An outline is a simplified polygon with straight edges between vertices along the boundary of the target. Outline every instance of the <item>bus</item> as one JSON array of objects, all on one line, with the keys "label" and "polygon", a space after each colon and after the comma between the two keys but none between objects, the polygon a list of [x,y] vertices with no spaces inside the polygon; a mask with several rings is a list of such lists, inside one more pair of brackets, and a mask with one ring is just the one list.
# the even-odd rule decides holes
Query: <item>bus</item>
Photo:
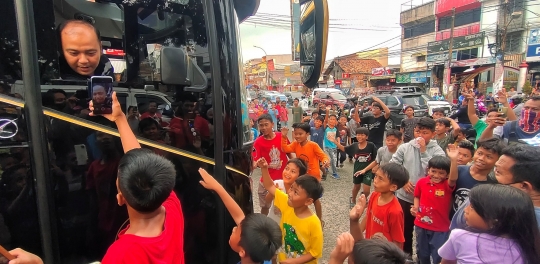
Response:
[{"label": "bus", "polygon": [[[0,244],[9,250],[18,247],[37,254],[47,263],[88,263],[101,260],[108,247],[117,237],[119,231],[128,224],[126,208],[117,205],[115,184],[118,162],[123,155],[117,131],[113,125],[102,117],[88,116],[88,81],[70,77],[62,54],[60,36],[57,27],[64,21],[73,19],[86,21],[98,29],[102,48],[100,61],[114,78],[114,89],[134,131],[142,145],[171,160],[177,172],[174,190],[181,201],[184,217],[185,263],[237,263],[240,257],[229,248],[228,239],[235,224],[216,195],[200,186],[198,168],[206,168],[234,198],[246,214],[253,213],[252,192],[250,175],[252,171],[252,143],[247,108],[247,92],[243,85],[239,24],[257,12],[259,0],[1,0],[0,22]],[[328,32],[328,6],[326,0],[302,0],[301,35],[301,53],[302,81],[308,87],[314,87],[321,73],[325,58]],[[166,120],[180,119],[178,128],[172,130]],[[139,119],[142,114],[151,118]]]}]

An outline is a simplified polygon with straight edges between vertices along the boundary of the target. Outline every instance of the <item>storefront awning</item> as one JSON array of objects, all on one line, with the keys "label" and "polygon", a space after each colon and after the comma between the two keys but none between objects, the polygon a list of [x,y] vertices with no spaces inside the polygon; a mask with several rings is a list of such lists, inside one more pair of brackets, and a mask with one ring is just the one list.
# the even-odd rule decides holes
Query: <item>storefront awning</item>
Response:
[{"label": "storefront awning", "polygon": [[384,76],[370,76],[369,79],[372,80],[382,80],[396,78],[396,76],[394,75],[388,75]]}]

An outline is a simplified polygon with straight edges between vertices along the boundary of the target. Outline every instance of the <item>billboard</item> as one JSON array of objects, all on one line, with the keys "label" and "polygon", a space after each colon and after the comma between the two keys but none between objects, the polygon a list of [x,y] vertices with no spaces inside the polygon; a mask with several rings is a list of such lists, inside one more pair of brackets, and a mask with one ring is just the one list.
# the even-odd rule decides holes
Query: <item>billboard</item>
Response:
[{"label": "billboard", "polygon": [[530,30],[528,42],[528,47],[526,53],[526,61],[531,62],[536,61],[540,61],[540,29],[534,29]]},{"label": "billboard", "polygon": [[300,61],[300,26],[301,10],[301,6],[299,0],[290,0],[291,2],[291,41],[292,45],[291,48],[292,60],[295,61]]}]

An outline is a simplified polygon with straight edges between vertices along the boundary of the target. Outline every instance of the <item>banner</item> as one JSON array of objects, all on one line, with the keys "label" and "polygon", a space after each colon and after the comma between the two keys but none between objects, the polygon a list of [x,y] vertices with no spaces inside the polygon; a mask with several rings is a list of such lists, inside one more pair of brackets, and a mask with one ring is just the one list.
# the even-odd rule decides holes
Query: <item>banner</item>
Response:
[{"label": "banner", "polygon": [[[475,47],[482,46],[484,43],[484,38],[485,32],[481,32],[479,33],[465,36],[453,37],[453,50],[464,49],[469,49]],[[429,42],[428,44],[427,51],[429,53],[437,53],[449,50],[450,43],[450,39],[444,39],[446,40]]]}]

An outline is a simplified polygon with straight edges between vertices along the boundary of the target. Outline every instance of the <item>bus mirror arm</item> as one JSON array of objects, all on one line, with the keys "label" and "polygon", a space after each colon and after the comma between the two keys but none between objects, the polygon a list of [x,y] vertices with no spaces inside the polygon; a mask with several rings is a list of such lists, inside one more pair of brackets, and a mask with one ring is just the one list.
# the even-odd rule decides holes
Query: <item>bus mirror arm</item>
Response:
[{"label": "bus mirror arm", "polygon": [[181,48],[169,47],[162,47],[160,59],[161,80],[163,84],[174,85],[183,85],[185,91],[194,92],[201,92],[205,91],[208,85],[207,77],[200,67],[195,62],[195,60],[186,55]]}]

